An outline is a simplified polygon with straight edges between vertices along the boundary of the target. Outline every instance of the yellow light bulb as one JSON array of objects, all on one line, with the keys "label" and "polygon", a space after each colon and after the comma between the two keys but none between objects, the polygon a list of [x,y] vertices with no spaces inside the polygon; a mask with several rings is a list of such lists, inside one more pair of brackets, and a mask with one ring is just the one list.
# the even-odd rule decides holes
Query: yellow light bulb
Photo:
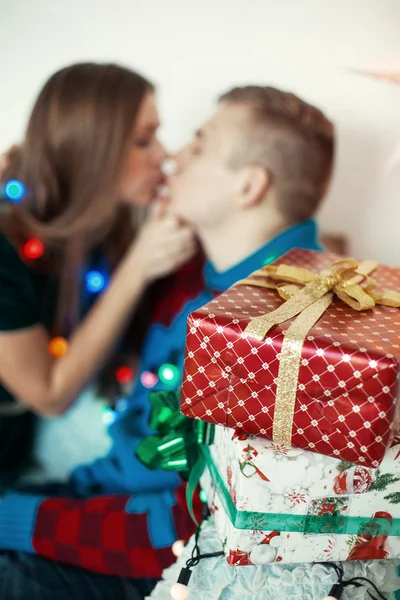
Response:
[{"label": "yellow light bulb", "polygon": [[181,555],[183,551],[184,547],[184,543],[182,540],[178,540],[174,542],[171,548],[172,552],[173,553],[175,557],[179,558]]},{"label": "yellow light bulb", "polygon": [[67,352],[68,348],[68,343],[66,339],[62,337],[55,337],[50,341],[49,346],[49,351],[51,355],[57,358],[59,358],[65,354]]},{"label": "yellow light bulb", "polygon": [[175,600],[186,600],[188,597],[189,593],[189,589],[187,586],[180,583],[175,583],[171,588],[171,597]]}]

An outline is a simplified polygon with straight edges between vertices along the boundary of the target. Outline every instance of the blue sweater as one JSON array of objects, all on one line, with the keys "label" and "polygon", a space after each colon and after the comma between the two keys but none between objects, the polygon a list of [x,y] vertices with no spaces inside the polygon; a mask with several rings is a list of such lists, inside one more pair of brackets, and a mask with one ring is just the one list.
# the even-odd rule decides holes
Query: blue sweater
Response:
[{"label": "blue sweater", "polygon": [[150,391],[162,389],[175,389],[180,385],[183,367],[187,317],[191,312],[207,303],[217,294],[226,290],[239,280],[244,278],[264,265],[268,264],[294,247],[320,251],[317,235],[316,223],[310,220],[282,232],[245,260],[222,273],[217,272],[210,262],[206,263],[203,270],[204,288],[192,299],[188,301],[168,324],[155,323],[150,327],[142,349],[138,380],[125,410],[109,428],[113,444],[108,456],[75,470],[72,480],[79,494],[86,495],[97,493],[132,493],[144,490],[152,491],[175,487],[179,482],[177,474],[162,471],[156,472],[147,470],[134,456],[137,445],[146,436],[152,433],[148,425],[150,407],[148,402],[149,390],[143,385],[141,375],[146,372],[157,372],[160,366],[171,363],[179,367],[180,377],[172,386],[159,382]]},{"label": "blue sweater", "polygon": [[[165,515],[165,510],[153,510],[159,499],[168,498],[167,506],[173,507],[180,480],[177,474],[163,471],[149,471],[135,456],[135,450],[142,439],[152,433],[148,424],[150,408],[148,399],[150,391],[158,389],[172,389],[180,386],[184,357],[187,318],[189,313],[207,303],[217,294],[226,290],[236,282],[294,248],[321,250],[317,237],[317,225],[311,220],[285,230],[246,259],[223,273],[218,273],[210,262],[205,263],[202,274],[188,302],[183,295],[178,311],[171,310],[168,318],[155,323],[150,327],[142,349],[138,380],[123,412],[119,414],[109,430],[112,440],[112,448],[105,457],[78,468],[73,472],[68,490],[71,495],[82,498],[105,495],[124,494],[134,494],[132,502],[128,501],[121,510],[131,512],[136,504],[140,505],[140,512],[147,515],[152,548],[168,547],[176,538],[176,532]],[[0,504],[0,549],[21,550],[40,553],[51,558],[57,557],[48,550],[40,550],[37,540],[39,530],[46,530],[45,536],[49,543],[48,523],[41,512],[41,506],[51,507],[51,500],[48,496],[35,494],[11,493],[5,496]],[[142,374],[148,372],[155,373],[164,363],[171,363],[178,367],[180,375],[171,385],[159,382],[151,390],[143,385]],[[179,294],[179,281],[176,290],[168,290]],[[83,504],[79,510],[84,514],[86,509]],[[165,302],[174,297],[166,295]],[[174,307],[179,306],[174,298]],[[71,558],[65,561],[75,563]]]}]

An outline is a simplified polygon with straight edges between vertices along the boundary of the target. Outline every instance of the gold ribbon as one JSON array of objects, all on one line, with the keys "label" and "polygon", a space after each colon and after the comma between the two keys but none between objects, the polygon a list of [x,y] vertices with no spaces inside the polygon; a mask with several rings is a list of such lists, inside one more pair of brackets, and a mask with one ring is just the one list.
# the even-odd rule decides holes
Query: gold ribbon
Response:
[{"label": "gold ribbon", "polygon": [[376,282],[368,276],[377,268],[378,262],[366,261],[360,264],[350,258],[336,262],[327,270],[317,274],[300,267],[286,265],[268,266],[254,273],[250,278],[240,281],[235,285],[247,285],[277,290],[280,296],[287,301],[273,311],[252,319],[246,328],[245,333],[262,341],[273,326],[280,324],[296,316],[297,318],[286,331],[281,348],[273,427],[273,441],[290,447],[291,443],[299,371],[303,345],[309,332],[331,304],[335,295],[353,309],[359,311],[372,309],[376,304],[400,308],[400,293],[392,290],[376,291]]}]

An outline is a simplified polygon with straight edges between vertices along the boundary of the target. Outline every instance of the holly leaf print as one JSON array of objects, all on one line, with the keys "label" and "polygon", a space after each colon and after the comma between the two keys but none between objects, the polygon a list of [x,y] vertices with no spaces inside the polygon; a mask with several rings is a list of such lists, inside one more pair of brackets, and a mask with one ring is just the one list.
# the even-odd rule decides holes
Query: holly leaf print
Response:
[{"label": "holly leaf print", "polygon": [[400,479],[392,474],[390,473],[385,473],[377,476],[375,480],[370,487],[370,491],[385,491],[390,484],[398,482]]},{"label": "holly leaf print", "polygon": [[339,471],[344,471],[354,466],[354,463],[349,462],[345,461],[341,461],[337,467]]},{"label": "holly leaf print", "polygon": [[390,503],[395,504],[400,504],[400,492],[393,492],[384,497],[384,499],[389,501]]}]

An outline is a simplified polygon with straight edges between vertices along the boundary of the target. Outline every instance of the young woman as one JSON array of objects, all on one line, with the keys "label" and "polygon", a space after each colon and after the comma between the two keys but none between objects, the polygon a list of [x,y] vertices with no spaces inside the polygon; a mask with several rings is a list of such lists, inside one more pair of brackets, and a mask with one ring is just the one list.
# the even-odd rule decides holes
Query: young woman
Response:
[{"label": "young woman", "polygon": [[[78,64],[61,70],[51,77],[40,93],[30,117],[23,144],[11,152],[2,177],[3,183],[15,179],[23,183],[26,192],[22,202],[8,204],[0,214],[0,407],[12,403],[15,416],[0,418],[0,478],[9,470],[14,476],[24,462],[32,434],[32,412],[44,415],[57,415],[67,410],[103,364],[118,340],[124,327],[149,283],[177,268],[191,255],[194,246],[191,231],[169,218],[164,218],[158,208],[137,233],[141,209],[150,204],[163,180],[161,168],[165,153],[157,138],[158,120],[153,87],[143,76],[116,65]],[[94,296],[84,297],[85,281],[93,264],[100,265],[108,286],[88,311]],[[24,261],[19,251],[33,239],[43,245],[43,256],[32,261],[31,253]],[[68,350],[55,358],[49,350],[50,339],[56,336],[68,339]]]}]

